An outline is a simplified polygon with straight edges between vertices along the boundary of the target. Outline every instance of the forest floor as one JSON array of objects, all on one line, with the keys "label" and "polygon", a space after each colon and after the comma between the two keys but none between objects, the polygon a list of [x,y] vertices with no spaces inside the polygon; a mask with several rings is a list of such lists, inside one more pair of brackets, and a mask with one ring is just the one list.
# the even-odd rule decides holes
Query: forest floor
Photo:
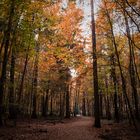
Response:
[{"label": "forest floor", "polygon": [[17,127],[7,126],[0,128],[0,140],[140,140],[140,131],[136,133],[134,129],[129,124],[125,123],[121,123],[117,124],[112,121],[103,120],[102,123],[102,128],[94,128],[93,125],[94,120],[90,117],[75,117],[77,118],[67,119],[62,120],[64,121],[53,122],[49,122],[46,120],[28,120],[20,122],[18,122]]}]

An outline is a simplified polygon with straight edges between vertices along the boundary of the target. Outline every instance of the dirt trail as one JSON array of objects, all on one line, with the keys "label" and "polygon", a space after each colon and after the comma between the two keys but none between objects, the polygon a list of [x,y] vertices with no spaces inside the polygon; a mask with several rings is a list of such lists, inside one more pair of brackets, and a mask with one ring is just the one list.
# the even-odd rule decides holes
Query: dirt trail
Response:
[{"label": "dirt trail", "polygon": [[93,125],[94,120],[90,117],[75,117],[77,118],[67,119],[55,123],[51,123],[45,120],[29,120],[18,122],[18,126],[16,127],[12,127],[8,126],[6,127],[0,128],[0,140],[140,140],[140,133],[136,133],[133,128],[129,125],[125,123],[121,123],[119,124],[112,122],[114,121],[103,120],[102,123],[102,128],[94,128]]},{"label": "dirt trail", "polygon": [[96,129],[92,127],[93,123],[93,119],[90,117],[77,117],[72,119],[67,119],[61,122],[53,123],[48,123],[47,121],[43,120],[38,121],[33,120],[28,122],[19,122],[17,127],[16,128],[12,127],[8,127],[0,128],[0,140],[94,140],[98,139],[98,132],[97,134],[98,128],[95,132],[93,129]]},{"label": "dirt trail", "polygon": [[72,122],[65,123],[61,124],[55,125],[55,127],[48,127],[48,140],[94,140],[98,138],[98,136],[97,131],[92,130],[95,128],[92,127],[93,123],[93,119],[88,117],[79,117],[79,118]]}]

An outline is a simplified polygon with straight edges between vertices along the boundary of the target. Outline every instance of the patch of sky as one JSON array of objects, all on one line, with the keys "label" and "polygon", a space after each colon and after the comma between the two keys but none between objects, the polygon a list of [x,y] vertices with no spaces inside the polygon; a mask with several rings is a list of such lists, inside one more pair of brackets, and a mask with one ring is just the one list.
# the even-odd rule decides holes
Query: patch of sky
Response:
[{"label": "patch of sky", "polygon": [[[77,0],[76,3],[78,7],[82,10],[83,10],[84,14],[84,16],[83,20],[81,24],[81,28],[83,32],[82,31],[83,36],[88,37],[91,35],[91,27],[90,29],[91,25],[91,5],[90,4],[91,0]],[[95,20],[96,18],[96,17],[100,1],[101,0],[94,0],[95,12]]]}]

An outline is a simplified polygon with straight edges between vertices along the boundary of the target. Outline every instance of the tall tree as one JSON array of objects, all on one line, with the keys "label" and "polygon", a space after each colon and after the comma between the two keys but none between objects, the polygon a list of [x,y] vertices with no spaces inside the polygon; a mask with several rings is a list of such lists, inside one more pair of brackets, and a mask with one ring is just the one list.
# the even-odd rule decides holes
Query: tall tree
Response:
[{"label": "tall tree", "polygon": [[97,64],[97,57],[96,52],[97,54],[96,49],[96,37],[95,24],[94,9],[94,0],[91,0],[91,19],[92,35],[92,45],[93,53],[92,51],[93,55],[93,79],[94,83],[93,81],[94,87],[94,113],[95,119],[94,126],[97,127],[101,127],[100,118],[100,111],[99,98],[99,94],[98,89],[99,91],[98,86],[98,79]]}]

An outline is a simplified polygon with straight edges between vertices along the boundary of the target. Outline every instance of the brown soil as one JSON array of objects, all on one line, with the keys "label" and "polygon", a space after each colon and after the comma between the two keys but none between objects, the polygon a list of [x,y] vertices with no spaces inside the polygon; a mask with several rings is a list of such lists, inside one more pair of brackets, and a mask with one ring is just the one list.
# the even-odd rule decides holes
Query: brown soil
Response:
[{"label": "brown soil", "polygon": [[136,133],[133,128],[126,123],[122,123],[118,124],[111,121],[102,121],[102,128],[94,128],[93,125],[94,120],[90,117],[77,117],[70,119],[66,119],[62,121],[53,122],[49,122],[45,120],[33,120],[18,122],[18,123],[17,127],[12,127],[8,126],[6,127],[0,128],[0,140],[104,140],[140,140],[140,133],[138,132]]}]

